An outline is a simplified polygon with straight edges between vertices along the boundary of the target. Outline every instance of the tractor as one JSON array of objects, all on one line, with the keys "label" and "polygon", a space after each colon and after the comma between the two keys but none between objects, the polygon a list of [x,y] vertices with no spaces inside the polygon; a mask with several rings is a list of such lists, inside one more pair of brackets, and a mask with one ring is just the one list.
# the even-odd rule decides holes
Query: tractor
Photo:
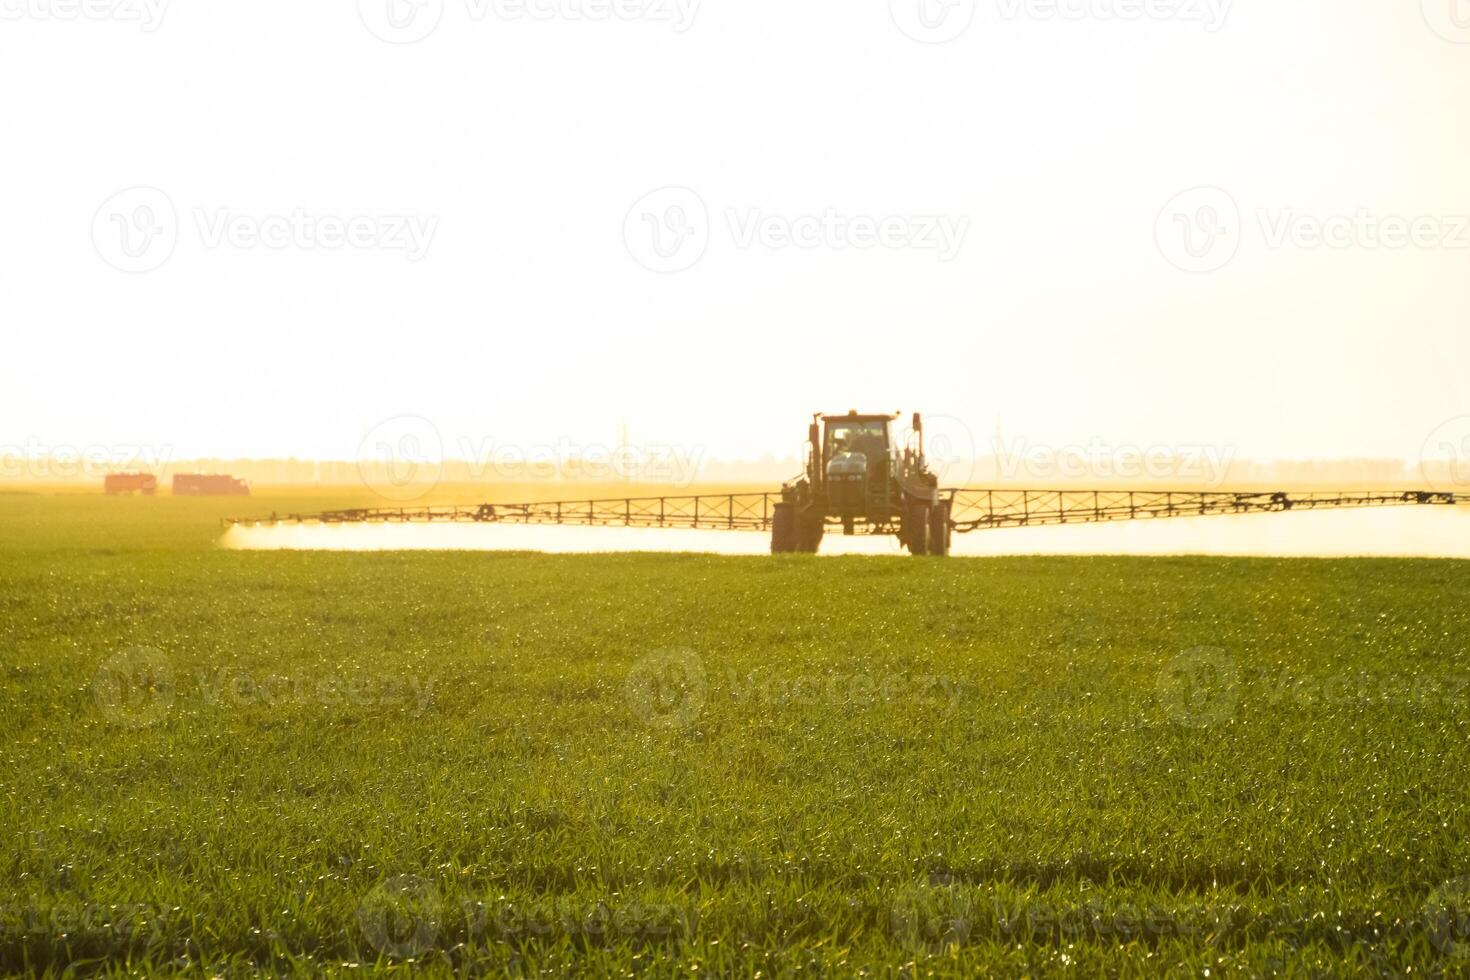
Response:
[{"label": "tractor", "polygon": [[914,414],[910,444],[900,448],[893,438],[893,424],[900,415],[867,415],[852,411],[844,415],[815,415],[809,430],[805,474],[782,487],[782,500],[774,506],[772,517],[772,553],[817,553],[827,528],[840,526],[845,535],[894,533],[913,555],[948,556],[951,542],[950,503],[940,492],[937,477],[929,470],[924,455],[922,415]]}]

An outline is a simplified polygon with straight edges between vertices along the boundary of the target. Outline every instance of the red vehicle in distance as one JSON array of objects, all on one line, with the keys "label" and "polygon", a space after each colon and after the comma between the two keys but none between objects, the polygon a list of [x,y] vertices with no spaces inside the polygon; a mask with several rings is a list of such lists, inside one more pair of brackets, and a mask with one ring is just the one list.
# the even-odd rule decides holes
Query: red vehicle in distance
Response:
[{"label": "red vehicle in distance", "polygon": [[157,488],[157,477],[150,474],[110,474],[105,477],[104,486],[107,495],[120,495],[138,493],[148,496],[155,495]]}]

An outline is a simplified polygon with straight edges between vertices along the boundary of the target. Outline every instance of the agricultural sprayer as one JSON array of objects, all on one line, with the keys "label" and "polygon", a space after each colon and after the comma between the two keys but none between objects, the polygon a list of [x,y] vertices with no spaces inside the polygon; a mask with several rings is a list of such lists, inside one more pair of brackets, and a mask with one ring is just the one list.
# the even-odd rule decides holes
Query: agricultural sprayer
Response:
[{"label": "agricultural sprayer", "polygon": [[896,414],[863,414],[853,411],[839,415],[816,414],[809,428],[804,473],[777,492],[618,498],[514,504],[492,503],[439,507],[363,508],[225,519],[226,526],[285,524],[460,523],[710,529],[770,532],[772,553],[817,553],[826,533],[892,535],[913,555],[948,556],[953,535],[993,528],[1095,523],[1160,518],[1419,505],[1448,506],[1470,504],[1470,495],[1436,491],[1248,492],[1161,490],[1030,490],[942,488],[925,458],[923,416],[913,415],[912,434],[902,446],[893,436]]}]

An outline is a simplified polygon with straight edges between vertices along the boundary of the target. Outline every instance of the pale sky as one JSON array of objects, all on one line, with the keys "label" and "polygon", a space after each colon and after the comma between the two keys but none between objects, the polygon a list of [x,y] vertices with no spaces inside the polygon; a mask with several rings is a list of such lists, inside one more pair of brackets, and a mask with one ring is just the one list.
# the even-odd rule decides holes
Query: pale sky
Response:
[{"label": "pale sky", "polygon": [[449,445],[608,444],[626,422],[635,441],[699,447],[711,458],[793,454],[812,411],[918,409],[962,421],[987,448],[995,429],[1032,443],[1227,446],[1239,458],[1417,455],[1432,431],[1470,409],[1470,23],[1462,0],[1328,1],[1062,0],[942,0],[418,0],[218,3],[129,0],[79,0],[0,0],[0,204],[0,320],[8,367],[0,395],[0,445],[167,445],[174,455],[350,457],[381,421],[406,414],[431,419]]}]

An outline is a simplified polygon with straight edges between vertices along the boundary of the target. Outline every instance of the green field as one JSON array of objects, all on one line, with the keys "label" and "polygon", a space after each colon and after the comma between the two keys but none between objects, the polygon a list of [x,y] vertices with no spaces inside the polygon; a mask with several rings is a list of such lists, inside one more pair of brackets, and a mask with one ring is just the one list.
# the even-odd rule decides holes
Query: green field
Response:
[{"label": "green field", "polygon": [[239,502],[0,495],[0,751],[3,755],[0,973],[429,971],[447,974],[921,975],[1470,975],[1470,563],[1423,561],[808,558],[250,553],[218,550],[218,517]]}]

